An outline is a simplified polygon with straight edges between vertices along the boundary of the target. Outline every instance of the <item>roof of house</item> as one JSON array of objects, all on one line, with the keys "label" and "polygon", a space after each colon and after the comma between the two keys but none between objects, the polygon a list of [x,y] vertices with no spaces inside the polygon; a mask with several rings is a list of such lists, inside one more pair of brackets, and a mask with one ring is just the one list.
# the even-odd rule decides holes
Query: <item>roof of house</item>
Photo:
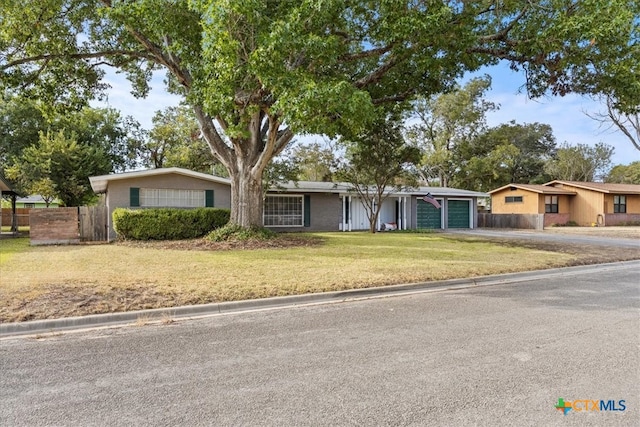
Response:
[{"label": "roof of house", "polygon": [[[120,180],[169,174],[173,173],[224,184],[230,185],[232,180],[176,167],[172,168],[162,168],[90,177],[90,182],[93,190],[97,193],[103,193],[107,191],[108,183],[115,180]],[[346,183],[321,182],[309,181],[290,181],[286,183],[276,183],[270,187],[270,192],[285,192],[290,193],[294,192],[317,193],[337,193],[341,194],[354,193],[352,184]],[[438,187],[419,187],[400,191],[391,191],[392,195],[404,196],[418,195],[423,196],[430,192],[433,196],[464,197],[486,197],[489,195],[484,193],[452,188]]]},{"label": "roof of house", "polygon": [[14,190],[11,186],[12,185],[1,176],[0,177],[0,192],[4,194],[13,195],[19,195],[19,193]]},{"label": "roof of house", "polygon": [[[337,193],[341,194],[354,193],[353,185],[349,183],[344,183],[305,181],[290,181],[285,183],[274,184],[270,189],[271,192],[285,192],[289,193],[298,191],[308,193]],[[399,196],[407,196],[418,195],[423,196],[430,192],[435,197],[439,196],[456,197],[485,197],[489,194],[453,188],[441,187],[416,187],[414,188],[409,188],[399,191],[390,191],[391,194]]]},{"label": "roof of house", "polygon": [[169,168],[162,168],[128,172],[91,177],[89,178],[93,191],[97,193],[103,193],[107,191],[108,183],[111,181],[162,175],[169,174],[177,174],[223,184],[230,185],[231,181],[227,178],[223,178],[212,175],[175,167]]},{"label": "roof of house", "polygon": [[[29,196],[18,198],[17,197],[16,202],[21,203],[46,203],[44,199],[41,195],[29,195]],[[49,203],[58,203],[59,201],[58,199],[54,199],[54,200]]]},{"label": "roof of house", "polygon": [[640,194],[640,185],[634,184],[601,183],[591,182],[569,181],[555,180],[544,184],[544,186],[552,186],[556,188],[559,186],[566,185],[598,192],[612,194]]},{"label": "roof of house", "polygon": [[509,184],[493,190],[488,193],[491,194],[510,188],[515,188],[529,191],[541,194],[562,195],[576,195],[576,192],[562,189],[550,186],[531,184]]}]

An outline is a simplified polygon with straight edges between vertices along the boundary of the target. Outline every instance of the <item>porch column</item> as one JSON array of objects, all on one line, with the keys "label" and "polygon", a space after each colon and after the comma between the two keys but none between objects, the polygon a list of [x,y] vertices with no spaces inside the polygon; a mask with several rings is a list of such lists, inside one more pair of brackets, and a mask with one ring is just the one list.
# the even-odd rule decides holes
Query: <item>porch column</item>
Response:
[{"label": "porch column", "polygon": [[407,203],[408,197],[406,196],[404,197],[403,198],[402,208],[403,224],[403,229],[406,230],[408,229],[407,220],[407,214],[406,216],[407,210]]},{"label": "porch column", "polygon": [[342,227],[341,227],[343,232],[346,232],[346,226],[347,222],[346,215],[346,197],[342,196],[344,197],[341,197],[342,201]]},{"label": "porch column", "polygon": [[352,196],[348,196],[348,208],[349,212],[347,220],[348,220],[348,231],[352,231],[352,211],[353,213],[352,204]]}]

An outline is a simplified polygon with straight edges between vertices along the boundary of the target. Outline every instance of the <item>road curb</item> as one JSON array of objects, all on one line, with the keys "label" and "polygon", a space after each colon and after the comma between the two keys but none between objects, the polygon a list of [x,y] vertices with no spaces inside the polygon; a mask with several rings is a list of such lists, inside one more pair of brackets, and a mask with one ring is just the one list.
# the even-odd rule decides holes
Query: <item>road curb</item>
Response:
[{"label": "road curb", "polygon": [[539,280],[544,278],[556,276],[567,276],[614,269],[640,268],[640,260],[601,264],[569,267],[469,278],[395,285],[379,287],[289,296],[185,306],[83,316],[0,324],[0,338],[5,337],[59,332],[69,330],[124,325],[139,322],[142,318],[146,321],[160,321],[164,318],[175,320],[259,310],[282,308],[314,304],[323,304],[403,295],[417,293],[464,289],[482,286],[489,286]]}]

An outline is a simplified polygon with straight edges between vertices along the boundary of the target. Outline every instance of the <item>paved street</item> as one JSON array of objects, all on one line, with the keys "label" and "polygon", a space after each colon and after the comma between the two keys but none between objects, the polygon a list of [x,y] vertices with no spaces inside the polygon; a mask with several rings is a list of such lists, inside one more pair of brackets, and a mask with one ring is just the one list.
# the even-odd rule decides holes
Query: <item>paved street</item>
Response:
[{"label": "paved street", "polygon": [[[181,425],[311,425],[408,425],[629,426],[640,425],[640,262],[614,270],[557,276],[515,284],[302,307],[232,314],[169,324],[66,333],[45,338],[13,338],[0,340],[0,426],[72,425],[77,426],[132,425],[174,426]],[[553,407],[559,400],[625,400],[626,411],[570,412],[564,415]]]}]

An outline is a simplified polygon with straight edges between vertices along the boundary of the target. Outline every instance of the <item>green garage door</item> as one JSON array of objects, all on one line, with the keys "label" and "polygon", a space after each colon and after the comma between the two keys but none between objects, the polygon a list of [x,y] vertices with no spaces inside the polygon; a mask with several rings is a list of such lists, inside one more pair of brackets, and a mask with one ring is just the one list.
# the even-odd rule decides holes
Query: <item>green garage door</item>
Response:
[{"label": "green garage door", "polygon": [[470,228],[470,201],[466,200],[448,200],[448,228]]},{"label": "green garage door", "polygon": [[442,228],[441,217],[441,210],[436,208],[432,205],[420,199],[417,199],[417,229],[438,229]]}]

